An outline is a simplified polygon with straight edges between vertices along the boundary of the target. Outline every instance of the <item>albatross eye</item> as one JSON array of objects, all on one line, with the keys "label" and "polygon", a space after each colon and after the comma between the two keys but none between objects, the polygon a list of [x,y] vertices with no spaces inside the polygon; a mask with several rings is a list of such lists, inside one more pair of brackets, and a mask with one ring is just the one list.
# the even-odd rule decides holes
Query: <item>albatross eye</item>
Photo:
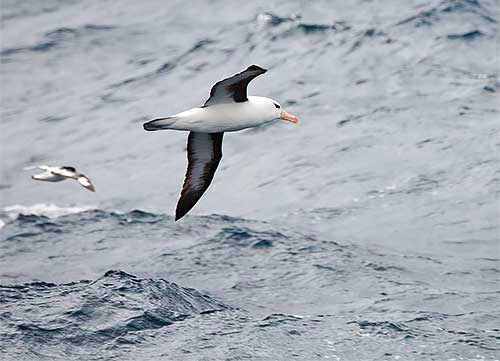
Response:
[{"label": "albatross eye", "polygon": [[279,109],[280,107],[280,105],[276,103],[273,102],[274,106]]}]

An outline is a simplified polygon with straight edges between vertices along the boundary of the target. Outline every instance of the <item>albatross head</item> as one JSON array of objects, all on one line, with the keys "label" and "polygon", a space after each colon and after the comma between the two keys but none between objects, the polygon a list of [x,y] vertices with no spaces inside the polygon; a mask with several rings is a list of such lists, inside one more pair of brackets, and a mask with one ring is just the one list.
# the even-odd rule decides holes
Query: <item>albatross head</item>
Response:
[{"label": "albatross head", "polygon": [[286,121],[288,121],[294,123],[298,123],[299,121],[298,117],[295,116],[285,111],[278,102],[268,98],[264,98],[269,101],[273,105],[268,105],[268,107],[272,113],[272,119],[280,119]]}]

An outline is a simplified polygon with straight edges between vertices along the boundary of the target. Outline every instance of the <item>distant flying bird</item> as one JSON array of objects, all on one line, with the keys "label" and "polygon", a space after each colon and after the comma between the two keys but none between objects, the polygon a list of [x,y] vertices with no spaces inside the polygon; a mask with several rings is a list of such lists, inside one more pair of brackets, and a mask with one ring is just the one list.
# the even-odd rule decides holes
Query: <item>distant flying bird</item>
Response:
[{"label": "distant flying bird", "polygon": [[74,179],[85,188],[95,193],[95,189],[91,182],[84,174],[78,173],[74,167],[66,166],[54,166],[40,165],[40,166],[24,168],[27,169],[33,169],[37,168],[46,171],[37,175],[32,175],[32,179],[42,181],[55,182],[59,182],[68,179]]},{"label": "distant flying bird", "polygon": [[176,222],[190,211],[209,187],[222,156],[222,143],[224,132],[237,131],[257,126],[278,119],[297,123],[299,118],[284,111],[278,102],[265,97],[247,96],[247,87],[250,81],[259,75],[264,74],[267,70],[255,65],[250,65],[246,70],[231,77],[218,82],[212,87],[209,98],[202,107],[193,108],[171,116],[154,119],[143,124],[144,130],[153,131],[167,129],[189,131],[187,148],[188,158],[188,167],[180,198],[177,204],[175,218]]}]

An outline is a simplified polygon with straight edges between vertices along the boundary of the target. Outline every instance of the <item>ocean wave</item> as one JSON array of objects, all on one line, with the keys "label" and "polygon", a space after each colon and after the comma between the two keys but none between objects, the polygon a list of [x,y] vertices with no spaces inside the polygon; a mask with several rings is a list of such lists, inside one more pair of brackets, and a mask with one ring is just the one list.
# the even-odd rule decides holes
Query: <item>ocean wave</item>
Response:
[{"label": "ocean wave", "polygon": [[154,279],[140,278],[122,271],[111,270],[95,280],[87,280],[61,284],[35,282],[18,285],[1,285],[0,290],[2,306],[3,337],[8,337],[30,343],[46,342],[51,343],[64,342],[76,345],[107,341],[126,340],[128,334],[165,327],[192,316],[230,309],[227,305],[191,288],[185,288],[163,279]]},{"label": "ocean wave", "polygon": [[359,48],[370,39],[377,38],[381,38],[383,43],[388,44],[394,41],[383,31],[372,28],[371,28],[361,32],[356,38],[356,39],[348,52],[349,53],[353,52],[354,51]]},{"label": "ocean wave", "polygon": [[230,227],[232,228],[225,227],[213,238],[218,242],[222,242],[232,246],[249,246],[253,248],[264,248],[273,247],[273,242],[284,241],[289,238],[280,232],[266,231],[258,231],[243,227]]},{"label": "ocean wave", "polygon": [[490,16],[487,10],[483,8],[479,1],[475,0],[446,0],[440,2],[437,6],[433,6],[421,11],[416,14],[399,21],[396,25],[412,24],[416,27],[431,26],[443,20],[447,16],[455,14],[461,15],[470,14],[477,16],[489,23],[497,23],[496,19]]},{"label": "ocean wave", "polygon": [[145,81],[170,72],[175,69],[179,65],[185,63],[193,53],[200,51],[206,50],[207,46],[216,42],[210,39],[200,39],[194,44],[189,48],[180,54],[164,62],[153,70],[152,70],[140,75],[129,77],[125,79],[110,85],[110,88],[119,88],[123,86],[138,82],[139,81]]},{"label": "ocean wave", "polygon": [[45,52],[61,46],[65,43],[69,43],[78,38],[88,36],[92,36],[97,32],[108,31],[114,29],[114,26],[90,24],[86,24],[79,27],[61,27],[45,33],[43,39],[39,42],[33,45],[10,48],[3,49],[0,53],[0,56],[7,57],[25,52]]},{"label": "ocean wave", "polygon": [[446,37],[450,40],[458,40],[471,41],[484,36],[485,34],[482,32],[478,30],[474,30],[461,34],[451,34]]},{"label": "ocean wave", "polygon": [[299,15],[292,15],[287,17],[283,17],[269,12],[265,12],[257,15],[256,20],[259,25],[264,26],[276,27],[277,26],[288,23],[293,25],[294,28],[302,31],[306,34],[327,31],[331,30],[342,31],[348,30],[351,28],[344,22],[333,22],[329,24],[313,23],[309,23],[302,21],[302,17]]},{"label": "ocean wave", "polygon": [[268,29],[272,36],[270,40],[275,41],[279,39],[297,35],[303,35],[307,36],[312,35],[330,33],[338,33],[347,31],[351,29],[351,26],[342,21],[333,21],[330,23],[321,23],[307,22],[303,21],[301,16],[296,14],[289,16],[281,16],[268,12],[257,14],[255,22],[260,29]]}]

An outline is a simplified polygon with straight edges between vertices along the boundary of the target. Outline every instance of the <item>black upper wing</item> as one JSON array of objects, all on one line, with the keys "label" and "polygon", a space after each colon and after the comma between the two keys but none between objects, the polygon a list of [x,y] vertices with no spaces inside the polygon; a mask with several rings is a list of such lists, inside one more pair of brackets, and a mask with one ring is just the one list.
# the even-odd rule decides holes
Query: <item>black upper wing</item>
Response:
[{"label": "black upper wing", "polygon": [[206,107],[217,103],[239,102],[243,102],[248,100],[247,95],[247,87],[250,81],[259,75],[264,74],[267,70],[255,65],[252,65],[245,70],[231,77],[218,82],[212,87],[209,98],[202,107]]},{"label": "black upper wing", "polygon": [[175,220],[177,221],[190,211],[198,201],[210,185],[222,156],[222,147],[223,133],[206,133],[190,132],[188,139],[188,167],[183,186],[180,199],[177,204]]}]

